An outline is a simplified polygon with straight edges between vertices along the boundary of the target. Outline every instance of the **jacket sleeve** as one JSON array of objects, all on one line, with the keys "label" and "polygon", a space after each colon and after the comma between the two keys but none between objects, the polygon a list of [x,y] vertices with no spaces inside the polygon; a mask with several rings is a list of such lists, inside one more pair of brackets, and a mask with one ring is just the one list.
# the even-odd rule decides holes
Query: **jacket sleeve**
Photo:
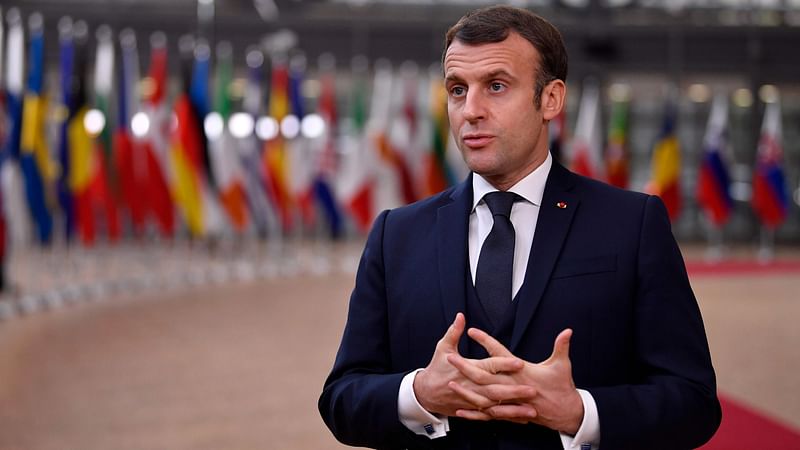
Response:
[{"label": "jacket sleeve", "polygon": [[383,247],[384,231],[388,211],[384,211],[377,218],[370,233],[358,268],[354,290],[351,295],[347,320],[342,339],[332,370],[325,383],[318,403],[319,411],[325,423],[339,441],[348,445],[383,448],[404,448],[408,439],[413,439],[413,434],[399,421],[397,404],[400,384],[406,372],[391,373],[392,359],[388,326],[385,274]]},{"label": "jacket sleeve", "polygon": [[636,384],[588,388],[596,402],[600,419],[601,447],[617,449],[688,449],[700,446],[712,437],[721,422],[721,409],[716,393],[716,383],[701,315],[689,282],[681,254],[672,234],[666,209],[658,197],[651,196],[647,200],[643,210],[638,253],[633,345],[636,371]]}]

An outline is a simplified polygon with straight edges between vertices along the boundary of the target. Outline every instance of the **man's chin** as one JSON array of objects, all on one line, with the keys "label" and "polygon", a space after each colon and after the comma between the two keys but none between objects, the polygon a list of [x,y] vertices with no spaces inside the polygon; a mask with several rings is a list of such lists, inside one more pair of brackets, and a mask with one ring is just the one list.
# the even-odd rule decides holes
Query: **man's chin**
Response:
[{"label": "man's chin", "polygon": [[497,174],[496,168],[494,165],[484,164],[473,164],[467,163],[467,167],[473,172],[485,178],[490,177]]},{"label": "man's chin", "polygon": [[483,176],[490,175],[496,171],[497,167],[496,162],[484,157],[489,155],[477,154],[473,153],[468,155],[461,154],[466,157],[464,159],[468,168],[473,172]]}]

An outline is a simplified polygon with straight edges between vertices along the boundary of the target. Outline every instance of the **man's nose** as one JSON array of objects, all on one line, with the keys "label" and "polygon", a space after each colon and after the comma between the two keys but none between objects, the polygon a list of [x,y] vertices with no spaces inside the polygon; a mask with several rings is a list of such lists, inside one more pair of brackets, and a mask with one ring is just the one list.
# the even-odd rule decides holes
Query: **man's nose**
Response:
[{"label": "man's nose", "polygon": [[481,94],[475,90],[469,90],[466,96],[462,113],[465,120],[472,122],[485,118],[486,110],[485,100]]}]

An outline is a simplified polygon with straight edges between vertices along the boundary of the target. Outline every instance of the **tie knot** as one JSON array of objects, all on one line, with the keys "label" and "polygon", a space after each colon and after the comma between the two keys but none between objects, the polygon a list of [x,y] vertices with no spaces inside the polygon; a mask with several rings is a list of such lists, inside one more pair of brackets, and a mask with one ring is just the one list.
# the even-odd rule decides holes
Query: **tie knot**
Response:
[{"label": "tie knot", "polygon": [[513,204],[517,198],[517,194],[510,192],[496,191],[487,194],[484,196],[484,200],[489,208],[493,215],[501,215],[509,219]]}]

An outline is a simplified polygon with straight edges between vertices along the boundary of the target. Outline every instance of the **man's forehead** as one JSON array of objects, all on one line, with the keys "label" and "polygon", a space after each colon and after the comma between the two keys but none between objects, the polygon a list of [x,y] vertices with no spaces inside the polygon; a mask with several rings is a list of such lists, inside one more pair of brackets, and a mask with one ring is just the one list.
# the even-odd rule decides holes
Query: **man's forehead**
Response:
[{"label": "man's forehead", "polygon": [[538,53],[531,43],[518,34],[511,32],[507,38],[499,42],[479,43],[466,43],[455,38],[445,53],[443,64],[443,70],[445,77],[452,77],[463,71],[488,73],[493,72],[514,72],[518,70],[528,62],[536,63],[538,59]]}]

